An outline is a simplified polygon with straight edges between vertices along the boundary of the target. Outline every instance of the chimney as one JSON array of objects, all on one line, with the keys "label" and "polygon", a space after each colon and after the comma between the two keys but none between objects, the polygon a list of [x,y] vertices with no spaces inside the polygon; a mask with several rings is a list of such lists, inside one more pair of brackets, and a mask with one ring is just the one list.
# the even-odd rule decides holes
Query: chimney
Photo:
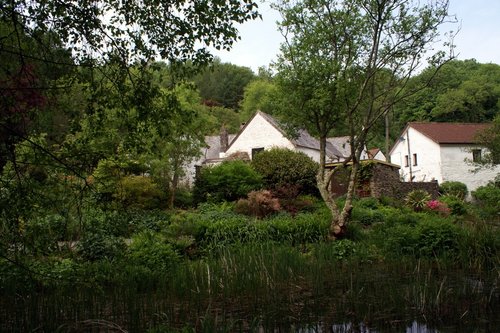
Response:
[{"label": "chimney", "polygon": [[224,124],[223,124],[220,131],[220,152],[225,153],[228,148],[229,143],[228,140],[228,133],[226,128]]}]

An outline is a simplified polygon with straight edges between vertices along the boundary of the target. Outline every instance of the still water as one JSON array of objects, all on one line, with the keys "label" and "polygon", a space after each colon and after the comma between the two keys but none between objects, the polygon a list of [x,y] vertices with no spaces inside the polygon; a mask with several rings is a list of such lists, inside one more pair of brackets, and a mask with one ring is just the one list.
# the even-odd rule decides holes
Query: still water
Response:
[{"label": "still water", "polygon": [[19,293],[2,295],[0,299],[0,332],[247,332],[354,333],[448,333],[452,332],[469,333],[500,333],[500,278],[497,268],[479,274],[471,272],[427,269],[409,270],[387,267],[358,267],[354,270],[320,271],[315,279],[305,278],[306,274],[295,274],[281,281],[274,280],[265,285],[228,287],[226,281],[220,280],[217,285],[211,284],[194,288],[195,281],[183,281],[190,284],[188,289],[174,288],[168,284],[149,290],[125,286],[102,289],[74,287],[39,291],[25,294]]}]

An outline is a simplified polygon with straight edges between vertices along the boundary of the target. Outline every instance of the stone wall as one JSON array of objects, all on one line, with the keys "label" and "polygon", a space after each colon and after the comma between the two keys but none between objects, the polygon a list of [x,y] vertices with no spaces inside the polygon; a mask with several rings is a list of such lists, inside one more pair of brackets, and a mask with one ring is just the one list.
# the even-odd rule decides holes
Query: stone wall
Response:
[{"label": "stone wall", "polygon": [[408,193],[414,190],[425,190],[430,194],[433,199],[437,199],[439,195],[439,186],[437,181],[433,181],[431,182],[400,182],[394,190],[394,196],[398,198],[405,198]]},{"label": "stone wall", "polygon": [[[385,196],[400,199],[404,199],[408,193],[414,190],[421,189],[429,192],[434,199],[438,197],[438,181],[426,182],[402,182],[399,173],[399,167],[389,163],[382,162],[378,162],[373,165],[371,178],[367,181],[360,181],[356,193],[359,197],[366,197],[370,196],[378,198]],[[347,172],[343,170],[332,179],[331,190],[336,197],[345,194],[347,189]]]}]

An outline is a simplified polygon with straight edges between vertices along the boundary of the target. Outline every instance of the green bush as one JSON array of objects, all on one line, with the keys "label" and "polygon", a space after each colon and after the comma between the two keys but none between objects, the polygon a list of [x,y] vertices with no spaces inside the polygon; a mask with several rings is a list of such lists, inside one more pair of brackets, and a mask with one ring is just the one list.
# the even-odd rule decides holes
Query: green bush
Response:
[{"label": "green bush", "polygon": [[129,251],[128,255],[130,259],[134,264],[143,266],[153,271],[167,271],[175,264],[179,261],[179,255],[174,250],[173,246],[166,241],[161,235],[161,234],[148,231],[144,231],[136,235],[132,238],[132,242],[129,247]]},{"label": "green bush", "polygon": [[58,249],[58,241],[67,240],[66,236],[68,235],[67,228],[68,223],[67,219],[58,214],[51,214],[46,216],[34,218],[24,223],[22,230],[23,244],[24,242],[25,249],[35,254],[47,254]]},{"label": "green bush", "polygon": [[371,209],[377,209],[379,206],[379,201],[377,198],[371,197],[365,197],[367,198],[362,198],[358,200],[355,204],[357,205],[355,206]]},{"label": "green bush", "polygon": [[446,204],[451,211],[452,216],[453,215],[460,216],[467,214],[467,209],[466,205],[464,201],[458,197],[454,195],[444,195],[439,198],[439,200]]},{"label": "green bush", "polygon": [[95,195],[96,195],[98,201],[106,203],[112,201],[113,194],[122,175],[122,173],[118,162],[112,159],[104,159],[100,160],[90,179],[93,183],[96,191]]},{"label": "green bush", "polygon": [[430,258],[442,256],[454,256],[458,255],[461,236],[460,229],[449,220],[437,215],[425,213],[418,213],[419,220],[416,225],[402,224],[391,224],[393,225],[382,224],[375,228],[375,233],[374,237],[377,243],[385,252],[388,257],[409,256]]},{"label": "green bush", "polygon": [[477,205],[481,208],[480,213],[483,218],[492,219],[496,220],[500,219],[500,204],[499,206],[500,198],[500,187],[497,186],[492,182],[487,185],[479,187],[479,188],[472,192],[472,196],[476,201]]},{"label": "green bush", "polygon": [[108,234],[102,230],[93,230],[85,233],[84,237],[79,242],[76,249],[78,254],[82,259],[90,261],[107,260],[114,260],[122,257],[124,252],[125,252],[126,246],[123,239]]},{"label": "green bush", "polygon": [[417,237],[415,245],[415,248],[422,257],[434,257],[447,254],[455,255],[458,251],[460,235],[458,227],[447,220],[441,219],[427,219],[422,221],[417,227]]},{"label": "green bush", "polygon": [[444,181],[439,187],[439,191],[441,195],[455,196],[456,197],[462,200],[466,198],[468,191],[466,184],[463,183],[458,181]]},{"label": "green bush", "polygon": [[144,210],[159,209],[166,206],[166,194],[160,190],[150,177],[140,176],[125,176],[118,182],[117,187],[113,195],[114,200],[120,203],[121,207],[129,208],[144,209]]},{"label": "green bush", "polygon": [[421,219],[421,213],[414,212],[413,210],[407,207],[398,208],[390,207],[380,207],[377,211],[383,215],[383,220],[385,225],[389,227],[396,225],[404,225],[415,226]]},{"label": "green bush", "polygon": [[352,216],[351,216],[353,221],[357,221],[363,225],[366,226],[381,222],[384,222],[384,215],[380,211],[372,209],[356,206],[355,205],[352,212]]},{"label": "green bush", "polygon": [[298,185],[300,193],[317,194],[316,177],[318,168],[318,164],[305,154],[301,152],[297,152],[283,148],[272,148],[272,149],[261,152],[254,157],[252,161],[252,166],[258,173],[262,175],[265,187],[273,190],[283,186]]},{"label": "green bush", "polygon": [[193,197],[192,193],[189,189],[185,188],[178,188],[175,193],[174,206],[178,208],[185,209],[187,209],[193,207]]},{"label": "green bush", "polygon": [[261,188],[262,184],[261,176],[248,164],[242,161],[236,160],[224,162],[216,166],[203,168],[195,181],[193,196],[196,203],[209,202],[234,201],[246,197],[249,192]]},{"label": "green bush", "polygon": [[348,239],[344,239],[333,242],[323,243],[318,244],[313,247],[312,255],[318,260],[322,261],[343,260],[349,259],[355,255],[357,251],[356,243]]}]

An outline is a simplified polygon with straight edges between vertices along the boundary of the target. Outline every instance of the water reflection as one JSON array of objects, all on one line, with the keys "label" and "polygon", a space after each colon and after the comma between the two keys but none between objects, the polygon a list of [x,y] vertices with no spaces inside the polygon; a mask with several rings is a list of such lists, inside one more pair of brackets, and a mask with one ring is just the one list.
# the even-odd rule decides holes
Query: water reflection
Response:
[{"label": "water reflection", "polygon": [[[349,323],[345,323],[341,324],[336,324],[332,325],[330,332],[335,333],[381,333],[380,331],[372,328],[367,327],[364,323],[357,324]],[[413,321],[410,326],[406,327],[405,333],[439,333],[439,331],[435,329],[427,327],[427,325],[416,322],[418,321]],[[321,333],[322,331],[312,330],[304,330],[303,333]]]}]

